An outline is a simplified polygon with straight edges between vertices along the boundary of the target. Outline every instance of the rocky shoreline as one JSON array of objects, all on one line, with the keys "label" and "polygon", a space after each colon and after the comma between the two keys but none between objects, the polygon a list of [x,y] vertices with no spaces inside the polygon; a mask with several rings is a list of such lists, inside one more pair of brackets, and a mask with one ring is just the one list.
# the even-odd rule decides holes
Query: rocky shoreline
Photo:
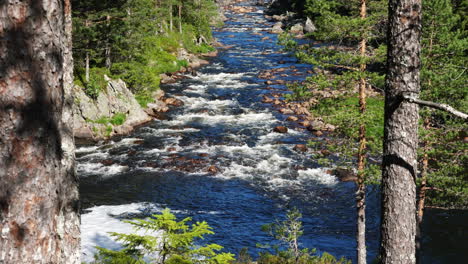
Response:
[{"label": "rocky shoreline", "polygon": [[[81,87],[75,85],[73,90],[74,94],[73,119],[74,134],[76,143],[80,144],[107,140],[115,136],[120,136],[129,134],[135,129],[149,122],[155,118],[160,119],[164,118],[164,113],[168,111],[173,107],[183,106],[183,102],[175,98],[166,97],[164,91],[160,89],[153,94],[154,102],[148,104],[146,108],[141,107],[134,95],[127,86],[125,82],[119,79],[114,80],[104,75],[104,78],[107,82],[107,86],[99,94],[97,98],[93,99],[86,95],[84,91]],[[196,75],[196,69],[209,63],[208,58],[217,56],[217,51],[207,53],[199,55],[190,54],[185,51],[179,50],[178,54],[178,59],[184,59],[189,62],[189,66],[174,73],[161,74],[161,83],[172,83],[184,78],[191,78],[183,74],[189,72]]]}]

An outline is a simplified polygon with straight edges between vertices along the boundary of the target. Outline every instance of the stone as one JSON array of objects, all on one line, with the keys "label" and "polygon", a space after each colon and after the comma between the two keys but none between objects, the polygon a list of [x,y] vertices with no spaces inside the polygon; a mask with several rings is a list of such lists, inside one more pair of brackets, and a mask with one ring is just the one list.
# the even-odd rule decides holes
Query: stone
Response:
[{"label": "stone", "polygon": [[307,33],[312,33],[316,31],[317,29],[313,22],[312,21],[308,16],[304,26],[304,31]]},{"label": "stone", "polygon": [[287,117],[286,121],[290,121],[293,122],[298,121],[298,117],[294,116],[288,116],[288,119]]},{"label": "stone", "polygon": [[270,18],[272,18],[272,20],[277,21],[284,21],[287,17],[284,15],[274,15]]},{"label": "stone", "polygon": [[183,105],[184,105],[183,101],[180,100],[175,98],[166,98],[164,102],[165,104],[174,106],[179,107]]},{"label": "stone", "polygon": [[308,121],[300,121],[302,122],[298,122],[298,124],[304,127],[306,127],[310,126],[310,122]]},{"label": "stone", "polygon": [[217,166],[213,165],[212,165],[208,167],[207,170],[208,172],[212,174],[216,174],[220,172],[220,170]]},{"label": "stone", "polygon": [[323,122],[315,120],[309,123],[311,124],[307,127],[308,130],[313,132],[316,131],[321,130],[323,127]]},{"label": "stone", "polygon": [[306,145],[302,144],[298,144],[294,146],[293,150],[300,152],[306,152],[308,149]]},{"label": "stone", "polygon": [[102,132],[102,129],[92,129],[97,125],[89,120],[97,120],[104,117],[111,118],[117,113],[122,113],[126,115],[126,119],[122,127],[118,126],[114,126],[113,133],[109,136],[122,133],[126,134],[135,127],[145,123],[152,119],[141,107],[130,90],[126,86],[125,82],[119,79],[115,80],[110,79],[108,76],[104,76],[104,80],[108,80],[108,84],[99,94],[95,99],[90,98],[84,93],[83,88],[76,86],[73,87],[74,101],[73,108],[73,122],[75,137],[83,139],[99,140],[107,138],[108,134]]},{"label": "stone", "polygon": [[115,162],[115,161],[108,159],[104,160],[100,161],[102,162],[99,162],[105,166],[110,166],[114,164]]},{"label": "stone", "polygon": [[304,31],[302,24],[298,23],[294,25],[290,28],[289,32],[293,34],[303,34],[303,29]]},{"label": "stone", "polygon": [[315,136],[319,137],[323,135],[323,132],[319,130],[317,131],[315,131],[313,132]]},{"label": "stone", "polygon": [[265,95],[264,94],[262,101],[264,103],[269,103],[273,102],[273,99]]},{"label": "stone", "polygon": [[286,115],[290,115],[294,114],[294,111],[290,110],[292,109],[286,108],[282,108],[278,111],[281,113]]},{"label": "stone", "polygon": [[155,100],[160,100],[163,96],[164,98],[165,92],[161,89],[160,89],[156,90],[156,91],[152,93],[152,95]]},{"label": "stone", "polygon": [[169,108],[166,103],[165,103],[161,101],[155,101],[157,102],[147,104],[147,108],[145,110],[146,113],[152,116],[156,113],[165,112],[166,112],[170,109]]},{"label": "stone", "polygon": [[336,130],[336,126],[330,124],[326,124],[324,127],[325,130],[332,132]]},{"label": "stone", "polygon": [[284,126],[278,126],[274,128],[273,131],[279,133],[286,133],[288,132],[288,128]]},{"label": "stone", "polygon": [[333,170],[333,175],[335,175],[340,181],[344,182],[357,181],[357,176],[355,172],[353,170],[344,168],[337,168]]},{"label": "stone", "polygon": [[276,34],[280,34],[284,32],[284,30],[282,28],[283,25],[282,22],[278,22],[270,29],[270,33]]}]

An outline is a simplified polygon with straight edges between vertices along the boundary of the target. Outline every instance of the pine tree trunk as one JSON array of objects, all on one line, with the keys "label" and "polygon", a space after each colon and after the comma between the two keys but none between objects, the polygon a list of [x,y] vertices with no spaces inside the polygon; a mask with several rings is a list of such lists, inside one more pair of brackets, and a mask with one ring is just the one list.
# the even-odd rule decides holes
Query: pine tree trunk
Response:
[{"label": "pine tree trunk", "polygon": [[181,3],[178,7],[178,11],[179,23],[179,33],[183,34],[181,33],[183,33],[182,24],[182,5]]},{"label": "pine tree trunk", "polygon": [[89,62],[90,64],[90,58],[89,51],[86,51],[85,60],[85,79],[86,83],[89,83],[90,79],[90,67]]},{"label": "pine tree trunk", "polygon": [[[365,200],[366,196],[365,187],[365,170],[366,148],[366,127],[363,120],[360,126],[359,133],[358,167],[358,187],[356,203],[357,211],[357,264],[366,264],[366,240],[365,236],[366,226],[365,207],[366,209]],[[359,102],[362,119],[366,111],[366,80],[362,76],[359,82]],[[362,57],[366,56],[366,38],[363,37],[360,44],[360,54]],[[366,0],[361,0],[360,17],[365,20],[366,17]],[[360,70],[363,74],[366,69],[366,64],[360,64]]]},{"label": "pine tree trunk", "polygon": [[[428,159],[429,144],[428,140],[424,140],[423,145],[423,152],[424,150],[422,161],[421,179],[421,183],[418,194],[417,220],[416,246],[417,259],[417,263],[421,263],[421,244],[422,224],[425,205],[426,192],[427,188],[427,181]],[[429,130],[429,121],[427,118],[424,123],[424,128]]]},{"label": "pine tree trunk", "polygon": [[[85,62],[85,81],[88,83],[90,79],[90,75],[89,73],[90,67],[89,63],[90,63],[89,47],[89,42],[87,42],[86,47]],[[85,27],[88,27],[89,25],[89,20],[86,20],[85,23]]]},{"label": "pine tree trunk", "polygon": [[19,1],[5,0],[0,2],[0,173],[0,263],[80,263],[79,202],[78,197],[77,180],[74,170],[74,149],[71,107],[73,100],[71,95],[73,77],[72,73],[71,34],[71,9],[69,0]]},{"label": "pine tree trunk", "polygon": [[416,194],[415,181],[417,170],[417,157],[416,152],[418,144],[418,105],[401,100],[404,95],[418,96],[420,89],[420,48],[421,26],[421,0],[389,0],[388,63],[388,71],[386,79],[385,105],[384,145],[382,183],[382,211],[380,255],[382,264],[408,264],[415,263],[416,203]]},{"label": "pine tree trunk", "polygon": [[[105,51],[105,67],[108,69],[110,69],[112,65],[111,58],[111,52],[110,37],[110,33],[108,33],[107,38],[106,36]],[[106,18],[106,22],[108,30],[108,32],[110,32],[110,16],[107,16]]]},{"label": "pine tree trunk", "polygon": [[170,30],[172,33],[173,29],[173,7],[171,3],[169,8],[170,20]]}]

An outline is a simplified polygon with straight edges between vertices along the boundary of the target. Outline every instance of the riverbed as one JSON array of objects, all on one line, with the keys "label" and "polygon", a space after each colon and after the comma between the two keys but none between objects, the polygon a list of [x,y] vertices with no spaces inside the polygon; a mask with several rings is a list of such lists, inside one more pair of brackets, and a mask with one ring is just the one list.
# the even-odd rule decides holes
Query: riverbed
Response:
[{"label": "riverbed", "polygon": [[[265,20],[262,7],[253,12],[244,14],[227,13],[228,20],[224,27],[215,31],[214,36],[226,47],[194,76],[189,75],[183,81],[161,87],[167,94],[183,101],[184,105],[169,112],[164,120],[155,120],[128,136],[95,145],[86,145],[77,147],[78,174],[80,178],[80,190],[84,211],[82,218],[82,249],[84,261],[91,261],[97,246],[117,249],[119,245],[106,232],[131,232],[131,227],[121,220],[148,216],[169,207],[178,216],[207,221],[217,234],[206,237],[205,241],[218,243],[234,254],[247,247],[252,255],[258,254],[257,243],[266,244],[272,239],[261,231],[261,225],[283,219],[288,208],[296,207],[303,213],[304,234],[300,241],[302,247],[315,248],[320,252],[328,252],[338,257],[343,256],[355,260],[355,231],[354,184],[340,182],[328,172],[330,168],[320,166],[309,152],[299,152],[293,149],[296,144],[303,144],[310,140],[325,140],[295,126],[271,105],[262,102],[263,95],[275,93],[288,93],[284,84],[268,85],[257,76],[261,71],[282,68],[285,82],[303,81],[312,66],[301,64],[277,45],[277,36],[268,32],[273,23]],[[378,187],[370,186],[367,209],[367,248],[370,262],[377,255],[379,234],[379,210]],[[429,263],[446,263],[445,260],[454,260],[453,255],[443,256],[431,252]],[[273,132],[275,126],[288,126],[288,133]]]}]

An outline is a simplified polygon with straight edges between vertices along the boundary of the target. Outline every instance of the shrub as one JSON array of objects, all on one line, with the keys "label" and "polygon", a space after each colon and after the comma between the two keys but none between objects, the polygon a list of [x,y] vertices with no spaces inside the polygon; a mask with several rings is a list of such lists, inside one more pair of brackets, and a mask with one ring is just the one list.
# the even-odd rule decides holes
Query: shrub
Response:
[{"label": "shrub", "polygon": [[161,214],[156,214],[147,220],[141,219],[137,219],[126,222],[132,225],[135,230],[158,231],[163,231],[159,237],[148,235],[143,236],[134,234],[111,233],[112,236],[123,243],[123,249],[119,251],[115,251],[98,247],[98,251],[95,263],[107,263],[111,264],[124,263],[146,263],[144,257],[156,256],[155,263],[168,264],[226,264],[231,263],[234,259],[232,254],[228,253],[218,253],[223,247],[216,244],[210,244],[202,246],[197,246],[193,243],[195,239],[203,239],[205,235],[214,233],[206,222],[197,222],[189,226],[188,224],[193,219],[187,218],[177,222],[175,215],[171,213],[169,209],[165,209]]}]

